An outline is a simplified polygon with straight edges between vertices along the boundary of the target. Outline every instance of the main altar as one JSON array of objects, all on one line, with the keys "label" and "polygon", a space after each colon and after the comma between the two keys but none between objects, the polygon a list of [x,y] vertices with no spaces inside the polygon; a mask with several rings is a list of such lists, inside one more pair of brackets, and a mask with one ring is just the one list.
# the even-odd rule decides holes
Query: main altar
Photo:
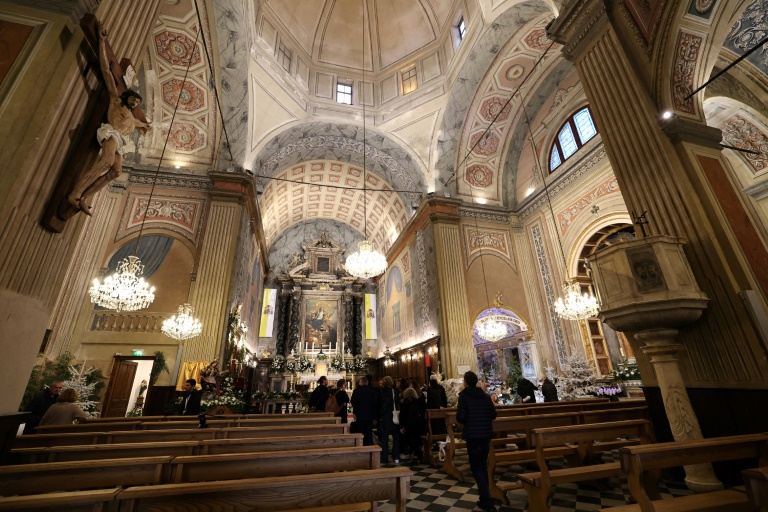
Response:
[{"label": "main altar", "polygon": [[313,385],[320,376],[325,375],[331,381],[343,378],[354,386],[354,374],[367,374],[367,360],[371,351],[364,349],[363,329],[364,319],[363,311],[364,295],[368,282],[350,275],[344,270],[343,260],[345,249],[323,232],[320,237],[302,246],[303,253],[294,253],[286,270],[277,277],[279,288],[275,322],[277,327],[275,354],[271,369],[272,389],[286,391],[300,384]]}]

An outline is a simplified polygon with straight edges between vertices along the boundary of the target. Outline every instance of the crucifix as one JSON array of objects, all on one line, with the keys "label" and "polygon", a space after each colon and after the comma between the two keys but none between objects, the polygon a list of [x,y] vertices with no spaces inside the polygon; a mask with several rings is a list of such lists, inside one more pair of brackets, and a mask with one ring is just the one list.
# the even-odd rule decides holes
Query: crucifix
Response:
[{"label": "crucifix", "polygon": [[645,211],[641,214],[636,217],[633,210],[631,213],[633,220],[634,224],[640,227],[642,235],[644,239],[647,235],[645,225],[649,223],[646,217],[647,211]]},{"label": "crucifix", "polygon": [[[90,47],[97,58],[101,77],[106,85],[105,89],[91,91],[92,114],[81,123],[77,131],[81,134],[74,144],[53,191],[40,222],[43,227],[53,232],[62,232],[68,220],[81,211],[91,216],[91,201],[94,195],[120,174],[122,167],[122,153],[127,137],[136,129],[144,131],[150,128],[139,105],[141,98],[136,92],[130,90],[125,83],[125,69],[133,69],[129,59],[124,59],[119,62],[106,38],[107,34],[93,14],[86,14],[79,22],[85,36],[83,48]],[[85,75],[92,66],[90,62],[83,71]]]}]

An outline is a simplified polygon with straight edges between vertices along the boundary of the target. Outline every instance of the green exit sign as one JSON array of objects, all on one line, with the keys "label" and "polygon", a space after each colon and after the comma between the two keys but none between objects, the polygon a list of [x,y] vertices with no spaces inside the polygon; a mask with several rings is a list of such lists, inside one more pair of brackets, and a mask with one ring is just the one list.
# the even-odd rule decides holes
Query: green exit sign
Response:
[{"label": "green exit sign", "polygon": [[135,356],[143,356],[144,352],[144,350],[143,349],[139,350],[140,349],[135,349],[132,351],[132,355]]}]

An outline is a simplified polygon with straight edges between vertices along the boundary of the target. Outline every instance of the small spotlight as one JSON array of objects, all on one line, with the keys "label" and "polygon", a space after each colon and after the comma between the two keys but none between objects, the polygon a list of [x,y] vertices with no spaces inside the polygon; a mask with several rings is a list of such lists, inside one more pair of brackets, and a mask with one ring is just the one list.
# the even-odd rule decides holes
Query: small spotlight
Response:
[{"label": "small spotlight", "polygon": [[180,169],[180,166],[178,165],[173,166],[176,168],[174,169]]},{"label": "small spotlight", "polygon": [[666,111],[662,114],[662,118],[664,119],[668,119],[672,118],[673,114],[672,111]]},{"label": "small spotlight", "polygon": [[474,200],[479,204],[486,204],[487,202],[486,198],[480,197],[479,197]]},{"label": "small spotlight", "polygon": [[526,191],[525,195],[526,197],[533,193],[535,191],[535,187],[534,186],[530,186]]}]

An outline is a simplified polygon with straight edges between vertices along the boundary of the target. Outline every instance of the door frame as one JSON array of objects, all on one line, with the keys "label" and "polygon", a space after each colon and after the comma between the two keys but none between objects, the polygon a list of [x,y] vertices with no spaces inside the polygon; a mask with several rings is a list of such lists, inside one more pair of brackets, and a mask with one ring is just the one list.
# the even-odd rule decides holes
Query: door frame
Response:
[{"label": "door frame", "polygon": [[[156,356],[133,356],[115,355],[113,357],[113,361],[109,376],[109,380],[102,402],[100,410],[100,414],[103,414],[109,410],[109,405],[112,400],[113,388],[112,384],[113,384],[112,378],[121,362],[126,361],[155,360]],[[146,396],[148,397],[152,386],[150,384],[146,392]]]}]

